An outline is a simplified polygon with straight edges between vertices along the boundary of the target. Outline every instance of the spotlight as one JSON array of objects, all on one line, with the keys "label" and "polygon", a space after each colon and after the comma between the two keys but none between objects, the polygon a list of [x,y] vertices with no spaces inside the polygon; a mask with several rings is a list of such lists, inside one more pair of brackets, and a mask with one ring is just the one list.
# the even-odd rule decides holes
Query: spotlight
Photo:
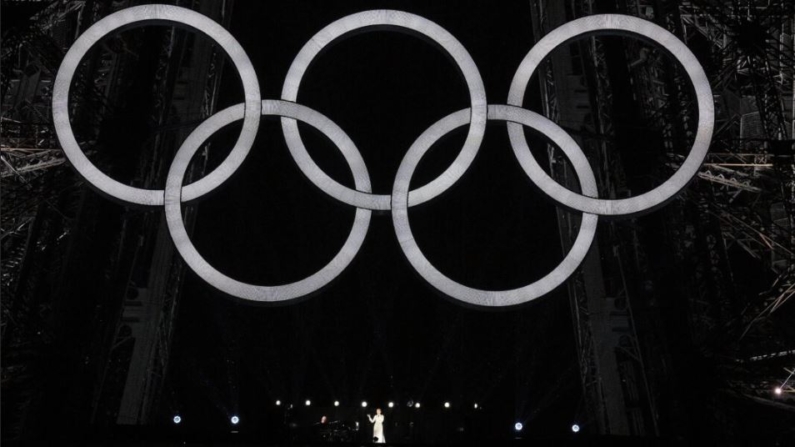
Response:
[{"label": "spotlight", "polygon": [[335,407],[339,407],[340,404],[339,401],[334,401],[334,405]]},{"label": "spotlight", "polygon": [[389,402],[388,405],[389,408],[393,408],[394,406],[394,402]]},{"label": "spotlight", "polygon": [[445,408],[450,408],[450,404],[449,402],[445,402],[444,405]]},{"label": "spotlight", "polygon": [[175,415],[173,418],[173,422],[176,424],[179,424],[181,421],[181,417],[179,415]]},{"label": "spotlight", "polygon": [[571,428],[572,432],[577,433],[580,431],[580,426],[577,424],[573,424]]},{"label": "spotlight", "polygon": [[517,422],[514,427],[517,432],[521,431],[523,428],[523,424],[521,422]]},{"label": "spotlight", "polygon": [[276,400],[275,405],[277,406],[281,406],[281,402],[280,400]]},{"label": "spotlight", "polygon": [[366,408],[367,407],[367,403],[366,401],[362,401],[361,406],[362,408]]},{"label": "spotlight", "polygon": [[418,409],[421,407],[420,403],[418,402],[416,403],[415,404],[415,408]]},{"label": "spotlight", "polygon": [[238,416],[232,416],[231,419],[231,423],[235,425],[237,425],[238,424],[240,420]]},{"label": "spotlight", "polygon": [[478,409],[479,407],[477,403],[474,403],[474,409]]},{"label": "spotlight", "polygon": [[305,402],[305,406],[310,406],[311,404],[311,402],[308,398]]},{"label": "spotlight", "polygon": [[781,395],[782,393],[782,388],[780,387],[776,387],[774,391],[776,395]]}]

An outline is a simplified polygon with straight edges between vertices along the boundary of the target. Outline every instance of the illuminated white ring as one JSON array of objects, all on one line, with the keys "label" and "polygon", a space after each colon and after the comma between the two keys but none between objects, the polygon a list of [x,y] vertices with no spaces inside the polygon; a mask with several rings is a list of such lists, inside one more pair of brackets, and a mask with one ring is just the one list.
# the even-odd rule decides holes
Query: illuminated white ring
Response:
[{"label": "illuminated white ring", "polygon": [[227,53],[240,75],[245,95],[245,116],[241,133],[229,155],[214,171],[195,183],[186,186],[184,190],[184,200],[192,200],[209,192],[229,178],[241,165],[253,144],[259,126],[261,101],[257,77],[249,58],[234,37],[220,25],[202,14],[180,7],[165,5],[144,5],[124,9],[109,15],[93,25],[78,38],[64,57],[56,77],[53,94],[52,110],[56,133],[66,156],[77,171],[92,185],[109,196],[134,204],[154,206],[164,204],[164,191],[141,189],[122,184],[103,173],[86,157],[76,140],[70,123],[68,102],[70,86],[74,75],[82,59],[92,46],[105,36],[120,28],[143,21],[158,21],[173,22],[191,27],[202,32],[212,39]]},{"label": "illuminated white ring", "polygon": [[614,35],[616,31],[642,36],[662,46],[680,62],[693,83],[698,107],[698,129],[691,151],[675,174],[661,185],[643,194],[626,199],[610,200],[599,199],[586,192],[579,194],[571,191],[560,185],[544,172],[531,155],[522,128],[519,124],[509,123],[508,128],[511,143],[515,153],[527,174],[536,185],[554,200],[567,207],[584,212],[602,215],[630,215],[653,209],[671,198],[685,187],[698,171],[708,151],[714,126],[714,112],[713,97],[709,82],[699,62],[687,46],[668,31],[650,22],[630,16],[608,14],[584,17],[567,23],[555,29],[541,39],[529,52],[521,63],[512,81],[508,99],[509,105],[522,106],[527,85],[536,68],[551,51],[570,40],[587,33],[609,33]]},{"label": "illuminated white ring", "polygon": [[[394,227],[401,248],[414,269],[429,283],[444,294],[461,301],[480,306],[498,307],[520,304],[542,296],[556,288],[572,275],[587,254],[595,235],[598,216],[584,212],[577,237],[569,252],[557,267],[542,278],[528,285],[516,289],[500,291],[481,290],[465,286],[449,278],[435,268],[423,254],[412,234],[408,217],[408,192],[412,176],[418,163],[435,142],[451,131],[468,123],[469,110],[465,109],[447,116],[430,127],[412,145],[400,165],[393,188],[392,213]],[[572,137],[557,125],[539,114],[517,107],[505,105],[488,105],[488,119],[512,122],[527,126],[550,139],[572,162],[584,193],[597,195],[596,181],[584,154]]]},{"label": "illuminated white ring", "polygon": [[[313,60],[322,50],[339,38],[353,31],[376,27],[391,27],[409,30],[428,38],[445,50],[457,64],[464,77],[469,91],[471,103],[471,126],[462,150],[451,165],[439,177],[410,193],[409,206],[420,204],[437,196],[454,184],[470,166],[478,151],[484,134],[487,118],[487,104],[484,85],[478,69],[468,52],[454,36],[437,24],[417,15],[395,10],[373,10],[350,15],[336,21],[324,28],[309,40],[295,58],[287,74],[282,92],[282,99],[295,102],[302,78]],[[335,199],[356,207],[374,210],[390,210],[391,195],[377,195],[348,188],[330,177],[312,160],[303,144],[295,120],[282,119],[282,126],[286,141],[292,155],[301,170],[313,184]]]},{"label": "illuminated white ring", "polygon": [[[227,276],[215,269],[200,255],[191,241],[185,227],[181,210],[181,191],[185,173],[193,156],[207,138],[223,127],[244,117],[244,108],[241,103],[218,112],[206,120],[189,135],[177,153],[168,174],[165,192],[165,211],[168,228],[177,249],[184,260],[197,275],[216,288],[230,295],[247,300],[262,302],[278,302],[306,296],[325,286],[345,270],[358,252],[368,231],[371,214],[371,210],[357,209],[351,231],[344,245],[335,257],[319,271],[306,278],[290,284],[275,286],[258,286],[238,281]],[[370,181],[363,162],[353,142],[340,128],[321,114],[306,107],[293,103],[275,100],[262,100],[262,115],[287,116],[307,123],[316,128],[325,135],[339,148],[352,170],[357,190],[371,191]]]}]

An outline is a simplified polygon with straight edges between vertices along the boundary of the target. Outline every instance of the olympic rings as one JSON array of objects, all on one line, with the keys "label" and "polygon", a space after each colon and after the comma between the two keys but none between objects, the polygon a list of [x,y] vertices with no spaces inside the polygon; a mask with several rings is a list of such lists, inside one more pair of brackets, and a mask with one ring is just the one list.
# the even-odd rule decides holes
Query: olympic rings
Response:
[{"label": "olympic rings", "polygon": [[650,191],[631,198],[615,200],[604,200],[575,193],[558,184],[541,169],[530,153],[521,126],[509,122],[508,127],[511,144],[522,166],[533,182],[556,202],[579,211],[601,215],[632,215],[656,208],[681,191],[697,173],[708,151],[714,126],[714,111],[713,96],[706,74],[696,58],[686,45],[669,32],[653,23],[635,17],[611,14],[584,17],[562,25],[545,36],[530,50],[515,73],[509,93],[508,104],[521,107],[528,82],[537,67],[548,54],[560,45],[578,36],[589,33],[611,31],[625,32],[644,37],[663,47],[681,63],[694,86],[698,107],[699,117],[696,136],[693,147],[677,172],[667,181]]},{"label": "olympic rings", "polygon": [[[96,23],[80,36],[64,58],[55,81],[53,111],[56,133],[69,160],[83,178],[106,194],[129,203],[165,207],[167,225],[178,252],[193,271],[212,286],[232,296],[259,302],[279,302],[306,296],[327,285],[347,268],[362,246],[374,210],[391,210],[396,237],[411,266],[432,286],[451,297],[470,304],[491,307],[516,305],[541,297],[567,280],[583,261],[593,241],[599,214],[617,216],[639,213],[660,206],[684,188],[695,175],[708,151],[714,124],[714,109],[711,90],[704,71],[688,48],[667,31],[647,21],[623,15],[596,15],[574,20],[552,31],[530,50],[514,74],[507,105],[487,105],[481,74],[463,45],[439,25],[421,17],[401,11],[385,10],[366,11],[341,18],[321,30],[300,50],[289,70],[282,89],[282,100],[261,100],[254,68],[245,52],[228,32],[207,17],[183,8],[161,4],[133,7],[112,14]],[[123,185],[98,170],[85,156],[74,138],[68,115],[69,86],[81,59],[95,42],[116,29],[145,21],[169,21],[198,29],[213,39],[226,51],[241,75],[246,101],[221,111],[203,121],[188,137],[178,151],[169,170],[165,190],[145,190]],[[606,31],[625,33],[649,39],[671,53],[682,64],[693,84],[699,109],[699,124],[693,148],[680,169],[668,180],[651,191],[629,199],[599,200],[593,171],[580,147],[562,128],[541,115],[521,108],[527,84],[540,63],[554,48],[580,35]],[[298,167],[312,183],[334,199],[357,208],[348,239],[334,258],[319,271],[299,281],[280,286],[258,286],[237,281],[216,270],[200,255],[190,240],[181,214],[182,202],[195,199],[219,187],[239,168],[252,146],[262,115],[280,116],[286,143]],[[470,288],[443,275],[426,259],[413,237],[408,217],[408,208],[434,198],[455,184],[471,165],[483,139],[487,120],[506,121],[512,149],[523,170],[541,190],[565,207],[583,212],[579,232],[570,251],[556,268],[541,279],[515,290],[492,291]],[[320,51],[348,33],[375,27],[400,28],[429,38],[447,52],[457,64],[468,86],[471,106],[442,118],[419,136],[403,158],[390,195],[373,195],[368,170],[357,147],[342,129],[323,114],[296,103],[302,77]],[[214,171],[192,185],[181,185],[191,158],[208,138],[223,127],[242,118],[244,127],[229,156]],[[309,124],[328,137],[341,152],[353,173],[355,189],[345,187],[325,174],[310,157],[300,137],[296,120]],[[469,132],[461,152],[443,174],[420,188],[408,191],[415,169],[427,151],[444,135],[469,123]],[[522,125],[545,136],[566,154],[579,179],[581,193],[575,193],[558,184],[544,172],[529,150]]]},{"label": "olympic rings", "polygon": [[230,154],[218,168],[197,182],[185,187],[184,200],[193,200],[215,189],[228,179],[243,162],[253,144],[258,129],[260,116],[260,91],[255,71],[246,53],[232,35],[217,23],[203,15],[188,9],[169,5],[144,5],[124,9],[111,14],[94,24],[77,39],[64,57],[55,80],[52,109],[56,133],[66,156],[78,173],[92,185],[109,196],[134,204],[154,206],[163,205],[163,191],[135,188],[122,184],[103,173],[90,162],[81,149],[74,136],[69,117],[68,97],[72,80],[81,60],[93,45],[114,30],[144,21],[166,21],[184,25],[199,30],[214,40],[229,56],[241,76],[245,97],[245,117],[241,133]]}]

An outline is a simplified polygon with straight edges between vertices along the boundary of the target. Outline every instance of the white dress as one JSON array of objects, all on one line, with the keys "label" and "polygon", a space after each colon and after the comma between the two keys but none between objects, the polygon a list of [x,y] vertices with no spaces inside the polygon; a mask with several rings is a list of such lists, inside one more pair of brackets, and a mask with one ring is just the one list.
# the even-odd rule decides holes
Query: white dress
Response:
[{"label": "white dress", "polygon": [[368,414],[368,417],[371,423],[374,423],[373,433],[373,437],[376,443],[385,443],[385,438],[383,432],[383,427],[384,415],[377,415],[374,417],[370,417]]}]

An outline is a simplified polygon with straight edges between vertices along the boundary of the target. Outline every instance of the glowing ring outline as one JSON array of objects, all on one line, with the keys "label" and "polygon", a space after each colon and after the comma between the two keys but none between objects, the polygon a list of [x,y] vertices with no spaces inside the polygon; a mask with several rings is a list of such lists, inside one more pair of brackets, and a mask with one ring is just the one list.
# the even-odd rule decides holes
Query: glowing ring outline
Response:
[{"label": "glowing ring outline", "polygon": [[656,208],[672,198],[685,187],[697,173],[709,149],[714,126],[714,100],[706,74],[695,56],[684,43],[671,33],[655,24],[635,17],[616,14],[603,14],[579,18],[555,28],[532,47],[520,64],[513,78],[509,92],[508,104],[521,107],[529,80],[538,66],[551,51],[568,41],[584,34],[618,31],[648,39],[663,47],[680,62],[688,75],[694,88],[698,105],[698,130],[690,152],[676,173],[662,184],[647,192],[631,198],[614,200],[598,198],[573,192],[559,184],[543,171],[529,151],[522,127],[515,123],[508,123],[508,131],[512,147],[526,173],[537,186],[555,201],[568,208],[588,213],[614,216],[635,214]]},{"label": "glowing ring outline", "polygon": [[[391,27],[408,30],[428,38],[445,50],[456,63],[466,82],[470,95],[471,118],[469,131],[462,150],[450,166],[438,178],[411,192],[409,205],[414,206],[432,199],[450,188],[467,170],[477,154],[484,135],[487,118],[487,103],[484,84],[476,65],[466,49],[453,35],[437,24],[418,15],[396,10],[370,10],[346,16],[328,25],[314,35],[296,55],[286,76],[282,91],[282,100],[295,102],[304,74],[320,51],[350,32],[375,27]],[[294,120],[282,119],[282,128],[289,150],[301,170],[310,181],[331,197],[355,207],[376,210],[389,210],[391,206],[391,195],[378,195],[350,189],[328,176],[310,157],[301,139],[297,124]]]},{"label": "glowing ring outline", "polygon": [[[223,127],[243,117],[245,109],[241,103],[212,115],[191,133],[179,149],[169,170],[165,192],[165,210],[167,225],[173,241],[182,258],[195,273],[212,286],[232,296],[256,302],[280,302],[302,297],[319,290],[341,274],[356,256],[367,234],[372,211],[359,208],[356,211],[351,231],[343,246],[334,258],[317,272],[299,281],[279,286],[258,286],[239,281],[225,275],[213,267],[198,253],[185,228],[181,210],[181,193],[184,176],[191,159],[207,138]],[[310,124],[324,134],[339,148],[351,168],[365,165],[357,149],[348,136],[335,124],[320,113],[299,104],[276,100],[262,100],[262,115],[287,116]],[[365,172],[353,173],[357,189],[370,191],[369,177]]]},{"label": "glowing ring outline", "polygon": [[[685,45],[674,36],[656,25],[637,18],[612,14],[587,17],[570,22],[552,31],[530,50],[515,73],[509,95],[509,105],[487,105],[480,73],[465,48],[444,29],[422,17],[398,11],[378,10],[357,13],[334,22],[315,35],[296,56],[283,87],[283,97],[294,83],[296,97],[302,75],[320,49],[307,51],[312,56],[299,65],[300,76],[292,73],[305,50],[315,44],[325,31],[326,45],[352,30],[348,28],[330,32],[335,26],[344,28],[352,22],[360,22],[358,28],[381,25],[406,28],[430,38],[429,33],[399,23],[421,24],[439,32],[456,45],[459,57],[434,38],[455,60],[467,80],[472,106],[440,120],[422,134],[404,157],[390,195],[370,195],[369,175],[358,150],[342,130],[320,113],[292,102],[260,99],[256,77],[248,57],[231,35],[209,18],[187,9],[166,5],[145,5],[126,9],[110,15],[98,22],[77,39],[59,68],[53,95],[53,115],[59,140],[73,165],[83,177],[100,190],[123,201],[147,205],[164,204],[171,237],[183,258],[204,280],[231,295],[258,301],[283,301],[307,295],[326,285],[345,270],[360,249],[368,229],[372,209],[391,209],[400,245],[412,265],[432,285],[457,300],[484,306],[506,306],[529,301],[547,293],[564,282],[579,266],[592,243],[598,216],[633,214],[657,207],[677,193],[694,177],[708,149],[714,124],[714,108],[711,90],[701,65]],[[83,56],[100,39],[115,29],[141,21],[168,21],[193,27],[216,40],[238,66],[246,95],[245,102],[215,114],[200,125],[183,144],[170,169],[166,190],[144,190],[125,186],[99,172],[85,157],[74,139],[68,116],[68,95],[72,78]],[[653,190],[630,199],[598,200],[592,171],[582,151],[565,131],[542,116],[515,106],[521,104],[528,81],[539,63],[552,49],[582,34],[609,31],[638,35],[659,44],[679,60],[690,77],[699,104],[699,125],[693,147],[681,168],[667,181]],[[235,281],[212,269],[195,250],[187,235],[181,215],[181,203],[211,191],[228,179],[241,164],[252,145],[259,125],[260,114],[280,115],[288,146],[291,137],[285,128],[294,125],[298,142],[296,119],[308,122],[325,133],[343,153],[353,172],[356,189],[332,196],[343,202],[357,207],[353,228],[341,251],[320,271],[300,281],[282,286],[255,286]],[[447,284],[436,286],[434,274],[450,281],[429,264],[413,240],[408,222],[408,208],[431,199],[453,185],[468,168],[479,149],[488,119],[506,120],[513,151],[529,178],[555,201],[569,208],[584,211],[581,227],[574,245],[562,262],[544,278],[524,287],[507,291],[479,291],[453,282],[453,294]],[[224,125],[243,118],[244,128],[230,156],[220,166],[232,166],[225,170],[217,169],[201,180],[184,188],[181,184],[190,159],[204,140]],[[468,122],[470,126],[467,142],[455,161],[442,176],[414,191],[409,191],[410,179],[422,156],[441,135]],[[582,195],[568,191],[543,172],[527,147],[521,125],[528,125],[550,138],[566,153],[581,180]],[[197,258],[226,280],[218,286],[202,270],[193,268]],[[329,194],[317,180],[304,172],[320,189]],[[186,243],[196,252],[185,257]],[[91,168],[102,177],[98,185]],[[296,159],[302,171],[307,167]],[[239,294],[239,287],[250,288]],[[427,263],[418,267],[418,259]]]},{"label": "glowing ring outline", "polygon": [[185,187],[184,197],[186,201],[195,199],[213,190],[229,178],[241,165],[252,146],[258,129],[261,110],[261,101],[259,85],[253,65],[244,50],[231,34],[219,24],[206,16],[186,8],[168,5],[155,4],[131,7],[113,13],[96,22],[75,41],[63,59],[56,76],[53,92],[52,111],[56,133],[65,154],[72,165],[85,180],[104,193],[119,200],[140,205],[153,206],[164,205],[164,190],[147,190],[122,184],[99,170],[86,156],[75,139],[69,116],[69,92],[75,72],[86,53],[102,38],[120,28],[146,21],[166,21],[193,28],[214,40],[226,53],[237,69],[242,81],[245,97],[245,114],[243,128],[229,156],[213,171],[198,181]]},{"label": "glowing ring outline", "polygon": [[[437,270],[423,254],[412,234],[408,216],[408,189],[415,169],[423,157],[436,141],[449,132],[467,123],[468,108],[449,115],[431,126],[412,145],[400,165],[393,188],[392,215],[395,232],[401,248],[412,267],[432,286],[446,295],[463,302],[478,306],[495,307],[518,305],[543,296],[558,287],[574,273],[586,256],[595,237],[598,216],[584,212],[577,237],[569,252],[559,264],[548,274],[532,283],[515,289],[498,291],[476,289],[456,282]],[[510,105],[488,105],[488,120],[506,121],[530,127],[550,139],[572,160],[583,191],[588,194],[597,195],[596,180],[584,154],[572,137],[556,124],[539,114]]]}]

